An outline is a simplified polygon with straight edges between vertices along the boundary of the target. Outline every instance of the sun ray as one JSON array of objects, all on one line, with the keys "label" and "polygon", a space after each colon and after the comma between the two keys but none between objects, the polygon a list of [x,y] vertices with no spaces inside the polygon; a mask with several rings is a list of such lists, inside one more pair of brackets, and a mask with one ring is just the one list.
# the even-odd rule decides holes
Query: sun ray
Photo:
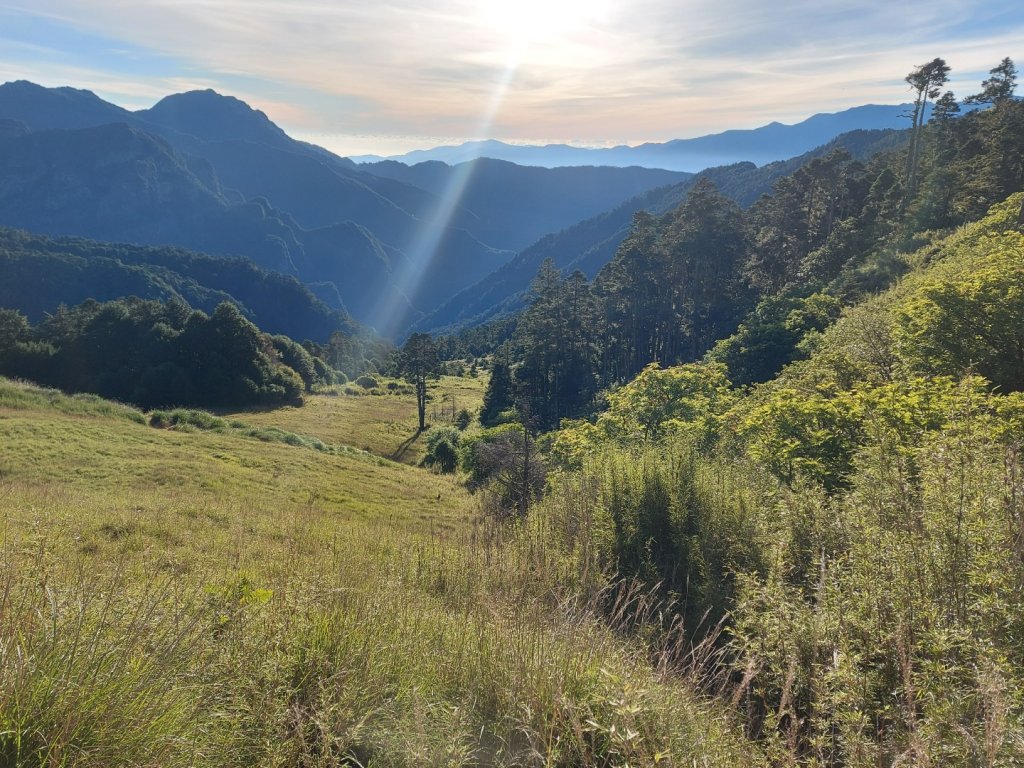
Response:
[{"label": "sun ray", "polygon": [[[402,331],[402,305],[407,297],[411,299],[437,254],[438,248],[462,199],[473,172],[473,164],[466,162],[456,167],[449,178],[433,212],[423,224],[406,253],[407,258],[394,278],[399,292],[381,300],[373,322],[375,328],[386,335],[392,336]],[[508,59],[503,73],[495,84],[477,127],[474,139],[485,139],[490,137],[493,124],[521,62],[526,45],[522,44]]]}]

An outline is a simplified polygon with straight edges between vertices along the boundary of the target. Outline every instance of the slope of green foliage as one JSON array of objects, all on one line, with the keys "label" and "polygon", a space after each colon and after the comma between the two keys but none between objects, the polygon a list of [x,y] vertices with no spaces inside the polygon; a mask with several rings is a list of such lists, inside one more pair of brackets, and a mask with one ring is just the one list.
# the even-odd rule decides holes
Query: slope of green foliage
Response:
[{"label": "slope of green foliage", "polygon": [[[721,365],[705,364],[648,370],[608,396],[609,408],[594,422],[571,422],[553,438],[552,457],[570,468],[555,499],[540,511],[573,558],[587,552],[610,571],[640,579],[678,600],[687,636],[716,638],[721,655],[707,667],[747,728],[773,764],[865,766],[911,764],[1012,766],[1024,759],[1024,626],[1019,608],[1024,592],[1024,493],[1021,331],[1024,326],[1024,240],[1019,219],[1024,193],[995,206],[987,217],[921,249],[906,261],[915,270],[890,291],[847,310],[835,325],[816,337],[806,360],[793,363],[777,378],[744,392],[730,391]],[[568,519],[581,493],[590,509],[588,531]]]}]

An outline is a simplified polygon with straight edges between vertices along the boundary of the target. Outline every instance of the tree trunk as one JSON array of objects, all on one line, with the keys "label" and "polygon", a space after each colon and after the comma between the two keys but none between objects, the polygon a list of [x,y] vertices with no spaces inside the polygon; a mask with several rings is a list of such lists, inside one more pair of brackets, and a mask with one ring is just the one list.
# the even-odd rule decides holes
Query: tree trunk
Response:
[{"label": "tree trunk", "polygon": [[416,385],[419,426],[419,432],[423,432],[425,428],[426,389],[426,384],[425,380],[418,380]]},{"label": "tree trunk", "polygon": [[530,474],[530,442],[529,429],[525,423],[523,426],[523,436],[524,444],[523,457],[522,484],[519,508],[519,515],[521,519],[525,519],[528,515],[531,489],[530,486],[531,481]]}]

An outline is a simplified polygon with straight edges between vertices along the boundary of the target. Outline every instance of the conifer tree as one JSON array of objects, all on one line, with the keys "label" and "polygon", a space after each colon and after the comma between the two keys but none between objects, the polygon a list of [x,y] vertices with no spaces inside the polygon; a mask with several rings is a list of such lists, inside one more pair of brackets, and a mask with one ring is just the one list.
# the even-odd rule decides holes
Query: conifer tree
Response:
[{"label": "conifer tree", "polygon": [[403,377],[415,386],[416,392],[419,427],[420,432],[425,431],[425,417],[428,379],[435,377],[439,366],[438,347],[429,334],[423,333],[416,333],[409,337],[402,349],[399,361],[399,369]]},{"label": "conifer tree", "polygon": [[501,412],[513,406],[513,387],[510,369],[507,361],[497,359],[492,366],[491,374],[484,397],[480,415],[480,422],[486,426],[492,426]]},{"label": "conifer tree", "polygon": [[930,62],[915,68],[906,76],[905,80],[915,92],[914,109],[912,115],[911,141],[908,151],[906,174],[906,204],[916,191],[917,175],[921,149],[921,136],[929,100],[938,98],[941,92],[941,86],[949,81],[950,68],[942,58],[935,58]]},{"label": "conifer tree", "polygon": [[973,104],[998,104],[1012,98],[1016,87],[1016,68],[1013,62],[1009,57],[1005,57],[999,65],[989,71],[990,77],[982,82],[982,91],[967,98],[964,103]]}]

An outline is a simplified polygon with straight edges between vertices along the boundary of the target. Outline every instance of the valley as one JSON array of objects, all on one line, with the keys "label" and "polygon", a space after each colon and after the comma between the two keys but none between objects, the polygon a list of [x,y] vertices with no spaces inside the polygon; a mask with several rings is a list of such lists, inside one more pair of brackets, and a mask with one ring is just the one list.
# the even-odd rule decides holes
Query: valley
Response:
[{"label": "valley", "polygon": [[[979,75],[934,57],[895,81],[909,105],[860,105],[794,122],[600,150],[482,140],[362,164],[295,138],[270,119],[271,105],[297,124],[309,113],[264,95],[264,110],[187,78],[146,82],[146,95],[186,81],[188,90],[126,109],[87,90],[18,80],[0,86],[0,766],[15,768],[392,768],[405,767],[1010,768],[1024,761],[1024,105],[1010,56]],[[572,110],[547,99],[560,79],[529,78],[531,66],[562,51],[538,42],[608,27],[600,9],[528,7],[517,24],[492,25],[489,35],[520,35],[480,132],[500,135],[526,87],[536,116],[595,108],[572,87]],[[429,97],[453,70],[404,68],[424,91],[387,105],[381,126],[414,114],[439,136],[458,99]],[[363,120],[388,100],[319,93],[335,120]],[[282,40],[326,9],[306,8],[274,25]],[[263,3],[231,35],[260,30],[279,4]],[[661,84],[601,102],[649,100]],[[726,93],[749,74],[729,72],[715,86]],[[660,115],[638,111],[632,118],[651,131]],[[477,51],[475,78],[497,65]],[[452,109],[447,118],[424,112],[424,102]],[[380,9],[346,9],[353,21]]]}]

